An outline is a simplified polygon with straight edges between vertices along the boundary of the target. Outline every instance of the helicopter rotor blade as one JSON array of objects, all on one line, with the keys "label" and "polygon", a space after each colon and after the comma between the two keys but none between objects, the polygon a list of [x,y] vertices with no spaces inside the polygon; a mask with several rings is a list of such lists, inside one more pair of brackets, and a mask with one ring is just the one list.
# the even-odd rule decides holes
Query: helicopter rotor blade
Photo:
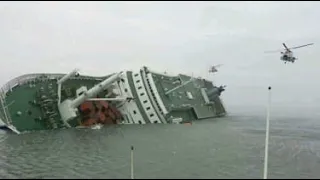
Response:
[{"label": "helicopter rotor blade", "polygon": [[281,50],[277,50],[269,51],[264,51],[264,53],[271,53],[282,52],[283,50],[282,48]]},{"label": "helicopter rotor blade", "polygon": [[286,46],[286,44],[285,43],[282,43],[286,50],[289,51],[291,50]]},{"label": "helicopter rotor blade", "polygon": [[313,45],[315,43],[311,43],[303,45],[290,48],[288,49],[294,49],[301,48],[306,46]]}]

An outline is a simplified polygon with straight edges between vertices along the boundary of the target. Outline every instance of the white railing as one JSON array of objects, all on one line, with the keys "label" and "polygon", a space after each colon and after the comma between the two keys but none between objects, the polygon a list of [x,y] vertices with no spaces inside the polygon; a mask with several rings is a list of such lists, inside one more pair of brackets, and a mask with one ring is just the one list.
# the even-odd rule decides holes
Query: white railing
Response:
[{"label": "white railing", "polygon": [[45,75],[47,77],[51,78],[63,76],[63,74],[27,74],[25,75],[19,76],[11,80],[5,84],[2,88],[2,89],[5,94],[11,89],[17,85],[25,83],[31,80],[33,80],[40,77]]},{"label": "white railing", "polygon": [[9,113],[8,108],[6,104],[5,97],[5,93],[4,95],[3,90],[1,90],[0,93],[0,101],[1,109],[0,114],[2,118],[5,122],[3,123],[6,123],[8,125],[12,124],[11,118]]},{"label": "white railing", "polygon": [[[60,78],[67,74],[50,74],[40,73],[36,73],[34,74],[28,74],[20,76],[17,77],[11,80],[5,84],[2,88],[2,89],[5,95],[10,89],[11,89],[17,85],[26,83],[27,82],[34,79],[39,78],[43,76],[50,79],[55,78]],[[94,78],[103,80],[104,77],[107,77],[105,76],[97,77],[91,76],[82,76],[78,77],[73,77],[69,79],[85,78],[83,79],[90,78]]]}]

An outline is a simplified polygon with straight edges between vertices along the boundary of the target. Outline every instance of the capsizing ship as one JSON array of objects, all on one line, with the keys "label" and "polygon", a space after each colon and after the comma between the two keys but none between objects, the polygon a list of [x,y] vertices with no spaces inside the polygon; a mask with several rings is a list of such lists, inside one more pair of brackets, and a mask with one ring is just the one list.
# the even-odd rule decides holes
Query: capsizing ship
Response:
[{"label": "capsizing ship", "polygon": [[47,73],[37,74],[29,74],[23,75],[11,80],[1,88],[0,97],[0,122],[1,128],[19,134],[27,131],[46,130],[62,128],[76,128],[109,125],[115,124],[182,123],[188,123],[192,121],[225,116],[226,112],[225,108],[220,97],[221,93],[225,90],[224,86],[215,86],[212,81],[201,78],[196,78],[186,75],[181,74],[175,75],[170,75],[153,71],[146,67],[142,67],[139,71],[127,71],[110,74],[106,76],[99,77],[80,75],[76,69],[68,74],[51,74]]}]

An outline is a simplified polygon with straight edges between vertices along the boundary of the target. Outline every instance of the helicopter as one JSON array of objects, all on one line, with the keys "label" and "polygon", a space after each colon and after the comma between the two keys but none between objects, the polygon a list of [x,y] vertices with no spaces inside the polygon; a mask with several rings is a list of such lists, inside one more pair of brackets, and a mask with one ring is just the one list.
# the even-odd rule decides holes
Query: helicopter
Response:
[{"label": "helicopter", "polygon": [[294,63],[297,58],[294,56],[292,51],[290,50],[300,48],[307,46],[312,45],[315,43],[311,43],[299,46],[288,48],[285,43],[282,43],[285,48],[285,50],[283,53],[282,50],[271,51],[265,51],[265,53],[279,52],[283,55],[281,55],[280,60],[284,61],[285,65],[288,62]]},{"label": "helicopter", "polygon": [[223,65],[221,64],[217,64],[219,65],[214,65],[210,67],[209,72],[209,73],[213,73],[218,72],[217,68]]}]

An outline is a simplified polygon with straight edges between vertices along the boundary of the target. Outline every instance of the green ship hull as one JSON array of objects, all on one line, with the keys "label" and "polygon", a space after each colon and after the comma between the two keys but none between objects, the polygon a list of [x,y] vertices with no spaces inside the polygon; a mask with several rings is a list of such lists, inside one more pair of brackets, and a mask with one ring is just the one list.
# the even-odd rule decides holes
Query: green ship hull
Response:
[{"label": "green ship hull", "polygon": [[9,129],[18,134],[26,131],[45,130],[61,128],[80,127],[91,127],[98,124],[102,125],[115,124],[136,124],[159,123],[183,123],[203,119],[225,116],[226,111],[220,97],[222,91],[224,91],[224,86],[216,87],[210,81],[181,74],[174,76],[155,72],[146,67],[142,67],[138,72],[128,71],[111,74],[103,77],[84,76],[78,74],[77,69],[68,74],[29,74],[18,77],[10,81],[2,87],[0,95],[0,119],[3,123],[2,127]]}]

